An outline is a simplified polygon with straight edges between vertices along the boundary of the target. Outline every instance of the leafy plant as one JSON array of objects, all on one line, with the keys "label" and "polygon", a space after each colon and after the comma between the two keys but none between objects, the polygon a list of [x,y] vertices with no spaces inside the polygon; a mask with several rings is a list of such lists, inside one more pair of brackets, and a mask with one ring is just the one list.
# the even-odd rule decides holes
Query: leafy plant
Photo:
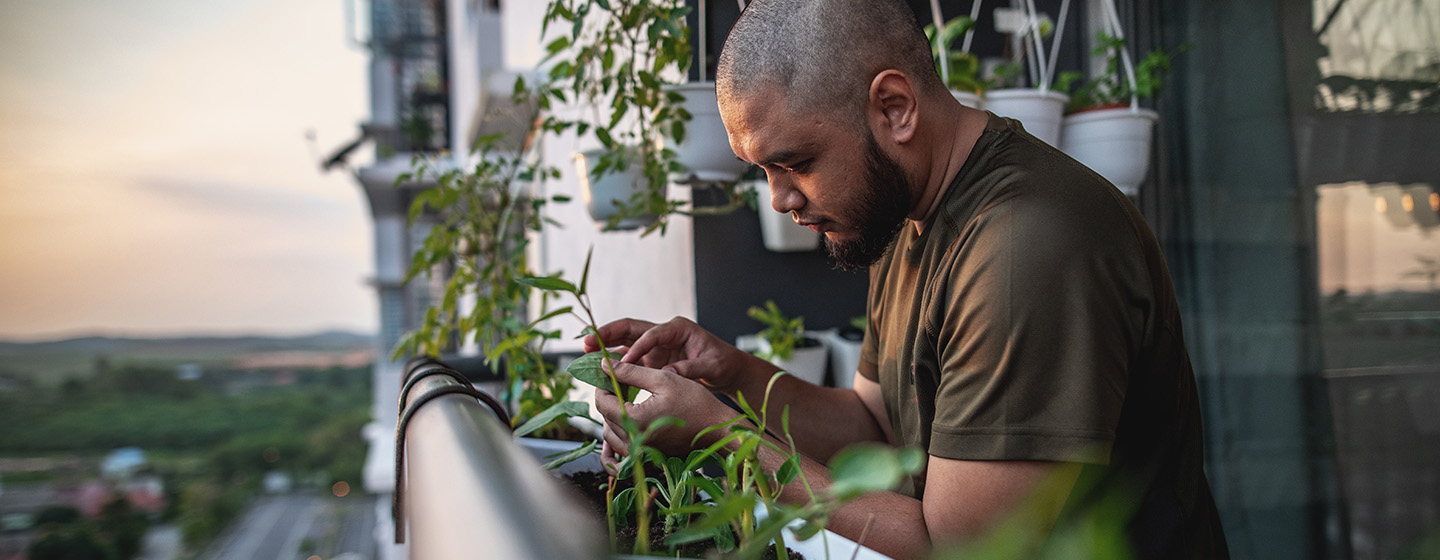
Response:
[{"label": "leafy plant", "polygon": [[758,335],[768,343],[768,350],[763,350],[758,353],[763,359],[789,359],[797,345],[804,337],[804,317],[788,318],[781,312],[772,300],[767,300],[764,307],[753,306],[747,310],[748,316],[766,326]]},{"label": "leafy plant", "polygon": [[[540,212],[548,202],[565,202],[566,197],[534,198],[524,186],[534,181],[558,176],[559,171],[528,159],[525,153],[506,153],[495,148],[502,135],[490,135],[479,140],[476,163],[468,169],[450,169],[433,160],[417,158],[412,171],[401,175],[397,182],[433,179],[435,186],[417,195],[408,211],[411,224],[425,214],[437,220],[421,248],[415,253],[405,281],[410,282],[422,276],[445,278],[441,300],[427,309],[421,325],[403,338],[393,354],[397,358],[404,355],[439,355],[457,343],[477,342],[491,368],[505,373],[510,390],[518,392],[517,425],[561,400],[570,385],[568,375],[554,370],[542,357],[544,343],[559,334],[537,330],[545,316],[527,324],[523,322],[532,290],[516,281],[533,275],[526,252],[531,232],[538,232],[546,220]],[[462,308],[464,300],[473,297],[473,307]],[[542,315],[548,301],[541,295]],[[557,424],[546,429],[553,432],[561,427]]]},{"label": "leafy plant", "polygon": [[[940,30],[938,40],[936,36],[936,28],[934,24],[925,25],[924,31],[932,46],[932,55],[935,59],[937,70],[946,76],[946,85],[949,89],[980,94],[987,90],[988,83],[980,78],[980,60],[971,53],[963,51],[951,50],[956,39],[972,29],[975,24],[974,20],[965,16],[959,16],[946,21]],[[946,62],[945,71],[940,71],[942,58]]]},{"label": "leafy plant", "polygon": [[[1091,108],[1112,105],[1128,104],[1133,96],[1137,98],[1151,98],[1158,94],[1165,78],[1171,70],[1171,55],[1162,50],[1155,50],[1148,53],[1134,66],[1134,88],[1124,72],[1122,64],[1122,53],[1126,46],[1125,40],[1101,31],[1098,35],[1099,43],[1093,51],[1093,55],[1107,55],[1104,71],[1087,81],[1083,72],[1071,71],[1061,73],[1057,79],[1056,90],[1069,91],[1071,97],[1066,109],[1070,112]],[[1174,53],[1179,54],[1189,47],[1183,46]]]},{"label": "leafy plant", "polygon": [[[659,217],[644,233],[665,229],[668,215],[680,210],[683,203],[666,197],[669,173],[683,171],[675,161],[675,153],[663,144],[667,136],[677,144],[683,140],[690,114],[679,105],[685,97],[662,87],[667,75],[686,75],[690,61],[689,31],[683,18],[692,10],[681,0],[550,0],[542,24],[542,35],[552,27],[568,27],[570,33],[547,44],[545,61],[557,60],[548,73],[549,80],[537,88],[539,106],[545,114],[541,128],[557,134],[571,129],[580,135],[592,134],[606,150],[591,172],[592,180],[639,165],[645,186],[628,201],[618,201],[620,211],[606,226],[613,229],[624,219],[651,215]],[[588,104],[594,113],[589,118],[565,119],[554,111],[556,105],[574,102]],[[608,115],[601,115],[601,106],[608,108]]]}]

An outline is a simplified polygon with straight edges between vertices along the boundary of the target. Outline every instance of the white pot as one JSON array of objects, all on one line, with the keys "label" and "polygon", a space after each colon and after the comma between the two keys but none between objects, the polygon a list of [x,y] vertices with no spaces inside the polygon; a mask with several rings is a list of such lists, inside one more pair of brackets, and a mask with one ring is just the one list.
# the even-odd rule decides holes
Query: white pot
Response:
[{"label": "white pot", "polygon": [[1013,118],[1021,122],[1027,132],[1052,146],[1059,146],[1064,107],[1069,99],[1068,95],[1052,91],[1043,92],[1038,89],[1007,89],[988,91],[985,97],[985,108],[997,115]]},{"label": "white pot", "polygon": [[830,350],[830,370],[835,387],[846,388],[852,388],[854,375],[858,369],[863,340],[852,340],[841,335],[839,329],[831,329],[825,333],[825,341]]},{"label": "white pot", "polygon": [[[591,216],[602,226],[608,225],[610,219],[619,213],[615,201],[628,201],[638,192],[645,188],[645,180],[640,162],[634,161],[623,171],[609,170],[598,180],[591,176],[591,172],[599,158],[605,154],[604,150],[597,149],[583,152],[575,155],[578,178],[582,200]],[[654,223],[656,217],[648,214],[621,220],[614,229],[621,230],[637,229]]]},{"label": "white pot", "polygon": [[677,91],[686,97],[682,107],[691,114],[691,120],[686,124],[684,141],[677,146],[668,146],[676,152],[676,160],[689,171],[679,176],[671,176],[672,181],[682,183],[694,181],[709,182],[735,182],[748,169],[749,164],[737,158],[730,147],[727,133],[720,118],[714,82],[694,82],[666,87],[666,91]]},{"label": "white pot", "polygon": [[1064,129],[1060,149],[1113,183],[1126,196],[1135,196],[1148,171],[1154,124],[1159,120],[1157,112],[1146,109],[1123,107],[1082,112],[1064,118]]},{"label": "white pot", "polygon": [[[798,347],[793,349],[789,358],[785,359],[771,358],[771,363],[783,370],[801,379],[816,385],[825,385],[825,378],[828,355],[828,350],[823,340],[817,336],[812,336],[807,333],[807,338],[816,341],[816,345],[802,348]],[[768,355],[770,349],[768,342],[762,338],[759,342],[760,350]]]},{"label": "white pot", "polygon": [[973,108],[983,110],[986,108],[984,99],[978,94],[971,92],[958,91],[954,90],[949,90],[953,97],[963,105]]},{"label": "white pot", "polygon": [[763,179],[744,183],[742,187],[746,185],[753,186],[757,194],[757,211],[759,215],[763,244],[766,249],[776,252],[798,252],[815,250],[819,245],[821,234],[807,227],[796,224],[791,215],[773,211],[770,203],[771,197],[767,181]]}]

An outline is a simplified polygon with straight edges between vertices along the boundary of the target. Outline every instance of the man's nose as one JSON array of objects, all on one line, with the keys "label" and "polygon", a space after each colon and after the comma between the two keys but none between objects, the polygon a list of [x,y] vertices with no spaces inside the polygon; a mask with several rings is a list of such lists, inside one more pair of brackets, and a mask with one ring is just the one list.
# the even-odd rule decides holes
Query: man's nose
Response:
[{"label": "man's nose", "polygon": [[771,195],[771,206],[776,212],[785,213],[791,213],[804,207],[806,198],[788,181],[782,177],[778,177],[771,175],[769,179]]}]

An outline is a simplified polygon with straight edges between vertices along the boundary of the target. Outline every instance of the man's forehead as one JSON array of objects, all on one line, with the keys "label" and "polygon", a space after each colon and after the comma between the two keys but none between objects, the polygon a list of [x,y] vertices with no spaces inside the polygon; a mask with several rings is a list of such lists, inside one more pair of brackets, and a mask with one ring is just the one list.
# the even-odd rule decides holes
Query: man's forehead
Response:
[{"label": "man's forehead", "polygon": [[792,109],[783,97],[773,92],[731,96],[720,102],[721,115],[736,153],[744,159],[758,164],[781,163],[784,157],[795,151],[805,149],[814,143],[810,133],[817,125],[816,115]]}]

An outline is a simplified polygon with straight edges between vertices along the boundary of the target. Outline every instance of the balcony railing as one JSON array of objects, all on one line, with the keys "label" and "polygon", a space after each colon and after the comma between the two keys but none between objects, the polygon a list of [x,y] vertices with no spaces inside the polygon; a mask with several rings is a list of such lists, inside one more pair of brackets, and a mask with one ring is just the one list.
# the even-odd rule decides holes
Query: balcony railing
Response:
[{"label": "balcony railing", "polygon": [[544,471],[530,454],[515,441],[507,425],[463,377],[439,362],[414,363],[405,376],[406,389],[401,395],[401,428],[397,430],[396,541],[410,541],[412,558],[436,559],[489,557],[513,559],[602,558],[605,549],[597,521],[589,518],[555,478]]}]

